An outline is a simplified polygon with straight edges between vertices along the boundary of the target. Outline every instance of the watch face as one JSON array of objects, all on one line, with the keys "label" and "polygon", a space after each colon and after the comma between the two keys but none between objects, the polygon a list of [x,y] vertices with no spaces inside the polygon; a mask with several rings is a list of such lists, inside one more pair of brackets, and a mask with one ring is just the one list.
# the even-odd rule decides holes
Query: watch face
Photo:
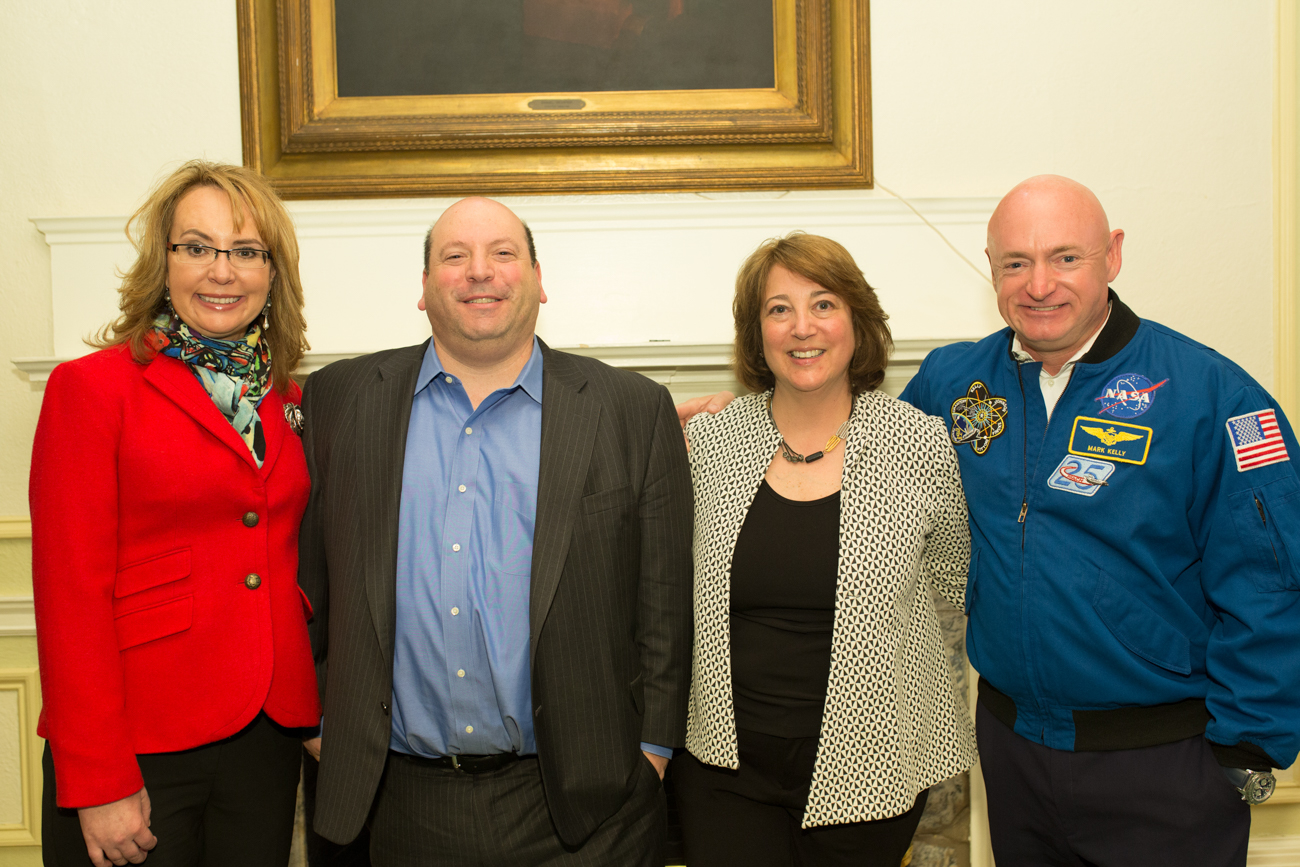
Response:
[{"label": "watch face", "polygon": [[1265,802],[1274,792],[1276,784],[1275,776],[1271,773],[1265,772],[1255,772],[1250,775],[1243,790],[1243,799],[1250,804],[1259,804]]}]

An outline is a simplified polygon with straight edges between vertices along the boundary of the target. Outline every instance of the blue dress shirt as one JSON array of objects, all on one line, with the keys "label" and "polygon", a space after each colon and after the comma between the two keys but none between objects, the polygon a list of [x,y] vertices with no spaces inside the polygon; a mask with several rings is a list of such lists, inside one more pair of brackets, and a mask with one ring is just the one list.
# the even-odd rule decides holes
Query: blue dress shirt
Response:
[{"label": "blue dress shirt", "polygon": [[460,380],[446,373],[431,340],[416,382],[406,444],[398,540],[391,749],[410,754],[433,756],[458,754],[535,753],[529,661],[529,597],[540,456],[542,381],[542,357],[535,338],[532,355],[511,387],[494,391],[474,410]]},{"label": "blue dress shirt", "polygon": [[[543,360],[535,337],[532,354],[512,386],[492,392],[474,410],[460,380],[446,373],[431,340],[417,377],[406,442],[400,512],[396,583],[396,620],[390,749],[423,756],[535,753],[529,658],[529,600],[540,456]],[[670,758],[672,749],[642,742],[641,749]]]}]

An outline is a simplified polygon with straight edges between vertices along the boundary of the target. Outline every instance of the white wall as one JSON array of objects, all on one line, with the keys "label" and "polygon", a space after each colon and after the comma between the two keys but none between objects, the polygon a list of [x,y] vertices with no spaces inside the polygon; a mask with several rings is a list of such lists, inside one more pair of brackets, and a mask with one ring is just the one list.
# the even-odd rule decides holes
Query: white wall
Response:
[{"label": "white wall", "polygon": [[[1232,4],[1203,0],[1073,3],[875,0],[871,13],[876,176],[893,191],[967,214],[944,227],[970,257],[981,257],[978,211],[1023,177],[1050,170],[1091,184],[1127,235],[1125,267],[1115,287],[1138,310],[1230,354],[1267,385],[1271,381],[1272,225],[1271,161],[1273,3],[1262,0]],[[8,265],[0,274],[0,367],[0,507],[0,515],[26,513],[26,460],[40,397],[6,361],[13,357],[64,355],[113,308],[111,262],[129,254],[123,245],[69,246],[51,273],[50,252],[32,217],[107,217],[111,228],[137,205],[151,183],[189,157],[241,160],[234,4],[107,0],[0,1],[0,246]],[[742,256],[764,237],[793,228],[819,229],[846,242],[880,291],[900,339],[983,334],[998,324],[987,285],[878,191],[717,196],[539,197],[511,201],[527,219],[533,211],[548,294],[541,332],[555,342],[726,341],[731,277]],[[348,351],[409,342],[427,333],[417,312],[419,232],[445,201],[295,203],[302,220],[311,335],[317,350]],[[393,217],[381,232],[363,228],[387,212]]]}]

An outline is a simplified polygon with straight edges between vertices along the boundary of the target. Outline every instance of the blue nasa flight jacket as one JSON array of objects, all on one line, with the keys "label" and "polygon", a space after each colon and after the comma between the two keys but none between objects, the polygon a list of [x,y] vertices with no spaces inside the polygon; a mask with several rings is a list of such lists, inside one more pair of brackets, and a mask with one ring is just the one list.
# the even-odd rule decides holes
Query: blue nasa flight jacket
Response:
[{"label": "blue nasa flight jacket", "polygon": [[1049,423],[1039,385],[1041,364],[1014,360],[1011,329],[931,352],[901,398],[946,421],[957,449],[969,509],[973,545],[967,593],[968,653],[981,678],[980,703],[1024,738],[1061,750],[1123,749],[1167,743],[1204,733],[1223,765],[1288,767],[1300,749],[1300,485],[1296,474],[1297,442],[1278,405],[1242,368],[1208,348],[1156,323],[1140,319],[1111,292],[1112,314],[1090,351],[1077,363]]}]

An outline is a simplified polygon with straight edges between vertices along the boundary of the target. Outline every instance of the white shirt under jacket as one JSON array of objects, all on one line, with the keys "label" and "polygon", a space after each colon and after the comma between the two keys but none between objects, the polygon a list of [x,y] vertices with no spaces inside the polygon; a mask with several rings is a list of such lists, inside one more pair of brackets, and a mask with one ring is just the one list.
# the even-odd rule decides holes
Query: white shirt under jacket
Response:
[{"label": "white shirt under jacket", "polygon": [[[817,756],[802,827],[888,818],[910,809],[919,791],[973,766],[976,751],[973,728],[966,708],[956,695],[930,591],[933,585],[957,607],[963,607],[970,548],[966,506],[957,461],[944,422],[876,390],[855,397],[845,448],[841,498],[839,563],[829,679]],[[686,747],[702,762],[733,769],[739,766],[730,656],[730,570],[733,551],[748,509],[778,447],[779,434],[766,412],[767,393],[741,396],[716,415],[699,414],[687,425],[694,492],[695,639]]]}]

